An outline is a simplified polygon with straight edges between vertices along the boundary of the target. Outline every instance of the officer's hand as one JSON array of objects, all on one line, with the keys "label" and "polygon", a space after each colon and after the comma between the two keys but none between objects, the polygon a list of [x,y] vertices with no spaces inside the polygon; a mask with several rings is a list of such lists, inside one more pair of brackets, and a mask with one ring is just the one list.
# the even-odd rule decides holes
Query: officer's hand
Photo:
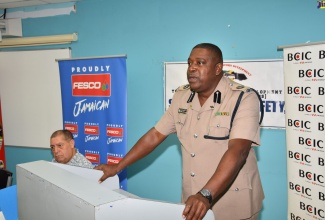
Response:
[{"label": "officer's hand", "polygon": [[187,220],[202,220],[205,215],[210,207],[209,201],[201,195],[200,194],[197,194],[190,196],[185,203],[185,207],[183,213],[183,218],[185,218]]},{"label": "officer's hand", "polygon": [[103,175],[99,180],[99,183],[103,182],[105,180],[109,177],[111,177],[117,174],[117,165],[100,164],[100,165],[95,167],[94,169],[103,171],[104,174]]}]

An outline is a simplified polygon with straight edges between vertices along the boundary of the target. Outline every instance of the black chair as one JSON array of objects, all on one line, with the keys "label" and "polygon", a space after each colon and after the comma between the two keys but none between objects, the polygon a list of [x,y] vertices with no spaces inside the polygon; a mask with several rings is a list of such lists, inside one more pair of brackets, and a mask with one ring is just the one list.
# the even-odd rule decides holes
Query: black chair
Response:
[{"label": "black chair", "polygon": [[0,169],[0,189],[1,189],[11,186],[12,182],[12,172],[8,171],[9,170]]}]

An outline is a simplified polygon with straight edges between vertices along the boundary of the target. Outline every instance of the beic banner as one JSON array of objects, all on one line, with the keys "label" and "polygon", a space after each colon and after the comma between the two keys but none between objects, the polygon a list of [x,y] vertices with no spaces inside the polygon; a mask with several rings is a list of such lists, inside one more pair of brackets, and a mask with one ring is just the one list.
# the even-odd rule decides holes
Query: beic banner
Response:
[{"label": "beic banner", "polygon": [[5,153],[4,144],[3,127],[2,121],[1,106],[1,99],[0,101],[0,169],[4,169],[6,168]]},{"label": "beic banner", "polygon": [[[70,130],[74,136],[77,150],[95,165],[102,164],[116,164],[123,158],[127,150],[127,91],[126,60],[126,56],[114,56],[112,57],[106,57],[77,59],[59,60],[59,65],[61,86],[64,129]],[[118,174],[120,181],[120,187],[127,190],[127,170],[125,169]]]},{"label": "beic banner", "polygon": [[[261,126],[265,128],[285,128],[285,111],[283,73],[283,60],[239,60],[237,61],[224,61],[223,70],[224,75],[233,80],[241,84],[254,88],[260,96],[262,100],[264,108],[264,118]],[[172,96],[177,88],[182,85],[188,84],[186,74],[188,66],[186,62],[165,62],[165,110],[167,110],[172,100]]]},{"label": "beic banner", "polygon": [[325,91],[325,44],[315,44],[311,45],[289,46],[283,48],[284,56],[284,76],[285,90],[286,112],[286,131],[288,186],[288,219],[325,220],[325,168],[324,164],[325,156],[325,132],[324,128],[325,122],[325,101],[324,97]]}]

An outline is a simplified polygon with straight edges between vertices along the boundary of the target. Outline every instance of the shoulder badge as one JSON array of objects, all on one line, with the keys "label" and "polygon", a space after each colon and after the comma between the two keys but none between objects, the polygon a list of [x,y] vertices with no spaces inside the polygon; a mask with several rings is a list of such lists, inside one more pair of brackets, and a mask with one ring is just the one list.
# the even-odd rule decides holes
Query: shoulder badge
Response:
[{"label": "shoulder badge", "polygon": [[176,92],[179,91],[189,90],[190,89],[190,85],[188,84],[180,86],[176,89]]},{"label": "shoulder badge", "polygon": [[247,86],[240,84],[236,82],[232,81],[233,82],[229,82],[231,83],[229,84],[232,90],[234,90],[246,92],[250,92],[251,90],[251,88]]}]

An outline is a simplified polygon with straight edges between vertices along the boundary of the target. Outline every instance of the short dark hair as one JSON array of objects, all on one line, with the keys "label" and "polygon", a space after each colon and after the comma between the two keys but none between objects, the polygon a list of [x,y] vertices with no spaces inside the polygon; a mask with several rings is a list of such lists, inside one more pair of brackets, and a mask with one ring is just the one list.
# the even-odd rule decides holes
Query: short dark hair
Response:
[{"label": "short dark hair", "polygon": [[209,43],[199,43],[201,44],[197,44],[194,48],[193,46],[193,49],[198,48],[203,48],[208,49],[214,53],[216,56],[218,60],[219,58],[218,62],[223,63],[223,57],[221,49],[217,46],[213,44]]},{"label": "short dark hair", "polygon": [[54,132],[53,133],[50,138],[52,139],[53,138],[57,136],[62,134],[67,141],[69,140],[73,140],[74,138],[73,139],[73,134],[68,130],[58,130]]}]

